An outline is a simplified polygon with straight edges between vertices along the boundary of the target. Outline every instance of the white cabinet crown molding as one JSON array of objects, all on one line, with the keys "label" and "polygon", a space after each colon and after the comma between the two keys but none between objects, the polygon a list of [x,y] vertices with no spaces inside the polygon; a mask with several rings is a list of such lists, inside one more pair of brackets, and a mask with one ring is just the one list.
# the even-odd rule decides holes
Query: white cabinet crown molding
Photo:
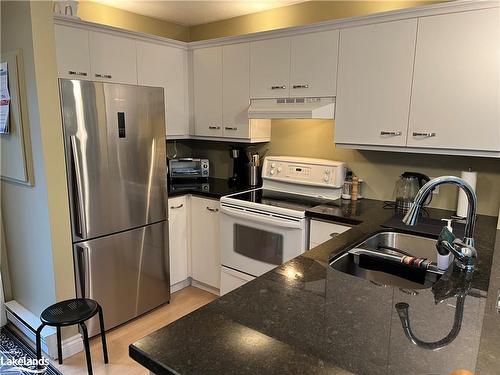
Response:
[{"label": "white cabinet crown molding", "polygon": [[191,50],[205,47],[254,41],[273,38],[290,36],[357,26],[413,18],[424,17],[448,13],[460,12],[499,7],[499,0],[457,0],[413,8],[409,8],[341,19],[331,20],[306,25],[253,33],[239,36],[231,36],[193,42],[184,42],[140,32],[131,31],[101,24],[74,19],[70,19],[59,15],[54,15],[54,22],[58,24],[95,30],[128,37],[139,40],[149,41]]}]

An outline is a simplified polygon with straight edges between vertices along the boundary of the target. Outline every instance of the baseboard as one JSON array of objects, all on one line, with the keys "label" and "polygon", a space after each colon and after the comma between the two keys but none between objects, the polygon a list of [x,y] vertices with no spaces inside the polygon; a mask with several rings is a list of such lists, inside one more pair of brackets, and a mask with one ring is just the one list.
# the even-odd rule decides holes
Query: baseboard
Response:
[{"label": "baseboard", "polygon": [[192,279],[188,278],[175,284],[171,285],[171,293],[174,293],[183,289],[191,285],[191,280]]},{"label": "baseboard", "polygon": [[[32,345],[35,346],[36,340],[36,330],[41,323],[37,316],[15,301],[10,301],[5,304],[7,315],[7,320],[12,324],[20,331],[24,334],[26,338],[30,340]],[[51,359],[57,359],[57,335],[55,327],[46,326],[43,330],[41,336],[41,341],[42,351],[48,355]],[[80,334],[62,340],[62,353],[63,359],[71,356],[79,352],[83,351],[83,342]]]},{"label": "baseboard", "polygon": [[203,283],[192,279],[191,284],[191,286],[204,290],[210,293],[214,294],[218,296],[220,295],[220,290],[218,289]]}]

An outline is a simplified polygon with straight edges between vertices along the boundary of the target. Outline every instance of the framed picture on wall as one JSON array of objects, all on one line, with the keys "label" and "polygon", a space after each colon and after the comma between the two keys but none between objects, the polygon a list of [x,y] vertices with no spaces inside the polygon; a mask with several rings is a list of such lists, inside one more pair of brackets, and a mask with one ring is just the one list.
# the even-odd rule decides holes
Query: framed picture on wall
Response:
[{"label": "framed picture on wall", "polygon": [[8,102],[8,113],[4,113],[8,122],[5,127],[5,131],[0,134],[0,178],[5,181],[32,186],[34,184],[30,138],[24,74],[22,54],[21,50],[15,50],[1,54],[1,65],[4,76],[0,77],[7,81],[9,101]]}]

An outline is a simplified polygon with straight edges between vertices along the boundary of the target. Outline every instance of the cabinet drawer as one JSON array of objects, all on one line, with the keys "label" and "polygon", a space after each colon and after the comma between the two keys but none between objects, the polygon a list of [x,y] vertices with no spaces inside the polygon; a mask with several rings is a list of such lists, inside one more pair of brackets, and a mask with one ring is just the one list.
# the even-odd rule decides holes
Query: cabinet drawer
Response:
[{"label": "cabinet drawer", "polygon": [[311,220],[310,231],[310,244],[318,245],[322,243],[327,241],[333,237],[352,228],[349,226],[328,222],[317,220]]}]

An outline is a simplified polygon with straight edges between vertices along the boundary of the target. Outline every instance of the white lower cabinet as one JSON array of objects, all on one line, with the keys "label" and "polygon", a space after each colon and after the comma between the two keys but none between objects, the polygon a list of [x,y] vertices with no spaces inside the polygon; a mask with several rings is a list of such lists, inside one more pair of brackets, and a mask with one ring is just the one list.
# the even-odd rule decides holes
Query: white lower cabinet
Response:
[{"label": "white lower cabinet", "polygon": [[170,274],[170,285],[173,286],[188,279],[189,261],[188,253],[189,245],[188,208],[187,204],[188,200],[188,196],[181,196],[168,199],[169,225],[169,252]]},{"label": "white lower cabinet", "polygon": [[217,200],[192,196],[191,199],[191,231],[192,235],[191,240],[191,261],[192,277],[194,281],[201,283],[216,289],[220,289],[220,257],[219,234],[219,201]]},{"label": "white lower cabinet", "polygon": [[236,289],[250,281],[254,280],[255,277],[245,274],[223,266],[221,266],[221,283],[220,294],[221,296],[230,292],[235,289]]},{"label": "white lower cabinet", "polygon": [[314,219],[310,221],[310,232],[309,249],[313,248],[344,232],[352,228],[350,226],[319,220]]}]

